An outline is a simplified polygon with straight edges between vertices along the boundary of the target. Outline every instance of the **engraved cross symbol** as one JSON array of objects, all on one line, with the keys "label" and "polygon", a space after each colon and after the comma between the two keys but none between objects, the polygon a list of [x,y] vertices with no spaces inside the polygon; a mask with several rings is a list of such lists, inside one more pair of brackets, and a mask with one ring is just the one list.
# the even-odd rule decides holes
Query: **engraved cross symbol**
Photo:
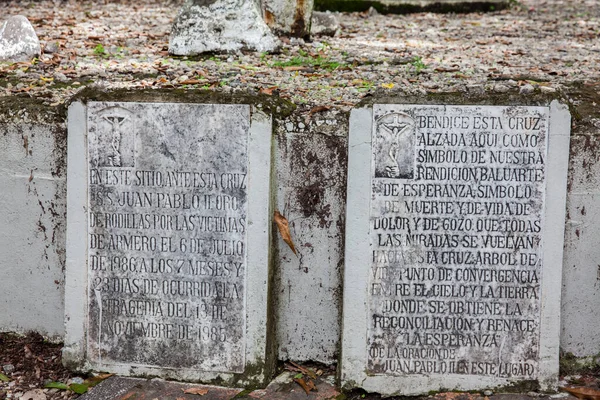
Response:
[{"label": "engraved cross symbol", "polygon": [[400,138],[401,134],[405,133],[412,125],[408,123],[399,121],[399,116],[394,114],[394,120],[390,123],[381,125],[393,135],[393,141],[391,145],[390,144],[390,149],[388,154],[393,163],[397,163],[397,158],[399,150],[400,144]]},{"label": "engraved cross symbol", "polygon": [[107,115],[102,117],[111,124],[112,130],[112,141],[111,145],[112,149],[112,155],[108,156],[109,163],[113,166],[120,167],[122,163],[121,155],[120,151],[121,137],[121,133],[119,129],[128,118],[125,116],[111,115]]}]

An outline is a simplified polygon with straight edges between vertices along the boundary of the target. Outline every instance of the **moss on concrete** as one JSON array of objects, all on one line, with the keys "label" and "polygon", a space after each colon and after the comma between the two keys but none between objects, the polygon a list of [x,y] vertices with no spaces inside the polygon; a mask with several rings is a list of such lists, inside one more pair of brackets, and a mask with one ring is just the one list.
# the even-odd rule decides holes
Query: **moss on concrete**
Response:
[{"label": "moss on concrete", "polygon": [[250,104],[255,106],[265,112],[272,115],[274,119],[285,118],[295,110],[296,106],[292,103],[286,100],[276,96],[270,96],[262,94],[257,95],[247,94],[232,94],[206,90],[178,89],[146,89],[140,90],[132,89],[104,90],[93,87],[87,87],[81,91],[70,100],[70,102],[80,101],[85,104],[90,101],[133,102],[160,102],[183,103],[218,104]]},{"label": "moss on concrete", "polygon": [[600,365],[597,363],[600,359],[600,353],[595,356],[585,357],[578,357],[569,352],[570,353],[562,353],[559,360],[560,372],[561,376],[575,375],[590,374],[600,374]]},{"label": "moss on concrete", "polygon": [[360,12],[365,11],[372,7],[380,13],[387,14],[392,13],[397,14],[416,13],[414,12],[466,13],[480,11],[495,11],[504,9],[510,6],[510,1],[504,1],[500,2],[492,1],[482,1],[470,2],[466,1],[454,3],[450,3],[439,1],[432,1],[425,5],[420,5],[419,1],[405,1],[401,4],[390,5],[380,1],[374,0],[315,0],[315,9],[318,11],[325,11]]},{"label": "moss on concrete", "polygon": [[47,125],[58,124],[63,123],[66,119],[66,110],[62,108],[45,105],[41,99],[33,98],[27,95],[16,95],[14,96],[0,96],[0,123],[11,123],[15,124],[22,123],[31,123]]}]

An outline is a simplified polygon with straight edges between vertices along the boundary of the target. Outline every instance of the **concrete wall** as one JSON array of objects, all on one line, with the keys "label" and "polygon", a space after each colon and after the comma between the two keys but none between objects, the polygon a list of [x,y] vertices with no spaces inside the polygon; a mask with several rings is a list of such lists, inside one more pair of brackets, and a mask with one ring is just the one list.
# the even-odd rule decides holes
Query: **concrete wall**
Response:
[{"label": "concrete wall", "polygon": [[598,94],[591,89],[573,94],[575,116],[571,139],[571,154],[569,172],[567,206],[567,219],[565,229],[565,254],[563,266],[562,317],[561,349],[578,357],[593,356],[600,354],[600,337],[598,333],[600,318],[600,108],[594,106],[598,101]]},{"label": "concrete wall", "polygon": [[[312,360],[330,364],[336,362],[339,348],[344,242],[348,113],[331,110],[310,114],[305,110],[274,117],[276,143],[274,151],[276,200],[275,206],[290,222],[291,233],[299,255],[293,254],[279,236],[275,235],[275,307],[279,360]],[[64,116],[59,116],[53,108],[27,105],[16,99],[11,105],[0,109],[0,266],[3,275],[0,281],[0,330],[21,332],[32,329],[51,336],[63,336],[64,225],[65,221],[65,139]],[[573,117],[567,210],[563,287],[561,349],[580,357],[597,355],[600,351],[600,337],[597,333],[600,316],[600,172],[600,109],[593,104],[599,102],[598,95],[577,90],[569,94],[574,103],[571,109]],[[512,98],[506,97],[489,103],[510,104]],[[174,101],[174,99],[153,97],[147,101]]]},{"label": "concrete wall", "polygon": [[276,167],[277,207],[290,222],[290,229],[298,253],[297,257],[280,238],[277,243],[279,256],[276,271],[276,282],[278,326],[279,358],[283,360],[312,360],[330,364],[336,361],[339,342],[342,295],[343,247],[345,208],[348,121],[346,114],[328,111],[309,118],[293,116],[280,123],[277,130]]},{"label": "concrete wall", "polygon": [[66,129],[54,113],[41,111],[36,106],[21,99],[16,99],[17,106],[7,101],[0,101],[0,106],[4,115],[0,116],[0,269],[2,276],[0,280],[0,330],[22,332],[30,330],[38,331],[48,336],[61,338],[64,333],[64,285],[66,205],[65,200],[66,187],[65,183]]}]

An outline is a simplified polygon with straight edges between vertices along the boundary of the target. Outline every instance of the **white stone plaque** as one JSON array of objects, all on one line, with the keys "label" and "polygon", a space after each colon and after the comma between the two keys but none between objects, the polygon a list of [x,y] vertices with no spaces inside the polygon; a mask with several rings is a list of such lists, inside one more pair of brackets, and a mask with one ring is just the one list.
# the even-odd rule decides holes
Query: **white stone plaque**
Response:
[{"label": "white stone plaque", "polygon": [[[368,130],[369,151],[353,152],[351,139],[348,209],[347,246],[357,244],[359,232],[364,243],[347,250],[345,301],[343,376],[345,382],[366,380],[361,386],[370,389],[379,377],[396,377],[406,384],[400,392],[392,385],[373,389],[385,393],[415,394],[442,388],[473,389],[497,386],[516,381],[537,381],[546,386],[557,375],[558,363],[550,368],[543,362],[552,354],[556,359],[558,347],[548,350],[549,340],[558,345],[558,329],[544,327],[544,313],[551,309],[558,313],[560,290],[548,297],[546,281],[560,275],[560,260],[549,260],[544,255],[547,246],[562,246],[562,234],[555,243],[545,233],[549,229],[547,196],[548,182],[557,179],[548,149],[551,130],[550,107],[534,107],[375,105],[372,114],[372,130]],[[363,352],[348,347],[349,343],[359,343],[352,336],[357,329],[350,318],[364,320]],[[353,178],[353,162],[365,157],[371,166],[370,175]],[[356,303],[355,290],[362,292],[364,314],[348,315],[347,311]],[[554,196],[563,197],[566,186],[566,166],[566,162],[559,165],[563,188]],[[356,202],[353,181],[371,194]],[[358,355],[364,356],[361,373],[355,370],[359,363]],[[358,224],[354,214],[369,211]],[[564,221],[564,201],[556,219]],[[358,275],[364,278],[359,289]],[[350,135],[361,135],[353,128]],[[562,156],[568,153],[568,141]],[[365,254],[353,257],[358,250]]]},{"label": "white stone plaque", "polygon": [[[85,254],[85,277],[84,343],[85,360],[94,368],[119,372],[124,369],[180,371],[179,376],[199,378],[204,371],[214,374],[244,374],[248,355],[255,363],[256,347],[247,352],[249,314],[266,316],[266,304],[249,301],[249,286],[266,290],[268,239],[267,226],[268,208],[254,219],[257,235],[265,240],[255,251],[249,251],[250,199],[268,200],[269,168],[263,169],[269,162],[270,132],[262,132],[260,145],[256,149],[257,133],[252,134],[250,105],[218,105],[91,102],[87,107],[86,210],[85,248],[83,253],[72,249],[71,254]],[[264,324],[259,330],[250,332],[251,337],[262,336],[262,348],[266,340],[266,329]],[[260,165],[250,174],[251,165],[256,165],[258,156]],[[261,261],[251,254],[263,253]],[[250,181],[259,186],[250,190]],[[248,154],[254,148],[254,159]]]}]

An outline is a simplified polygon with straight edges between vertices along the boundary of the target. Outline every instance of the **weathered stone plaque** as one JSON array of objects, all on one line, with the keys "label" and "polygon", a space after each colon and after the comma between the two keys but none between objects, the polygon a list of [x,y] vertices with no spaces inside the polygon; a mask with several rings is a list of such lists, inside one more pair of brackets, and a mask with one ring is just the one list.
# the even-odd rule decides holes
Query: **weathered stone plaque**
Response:
[{"label": "weathered stone plaque", "polygon": [[[501,385],[515,380],[538,381],[546,386],[558,372],[558,363],[546,365],[550,356],[558,358],[558,328],[545,325],[544,317],[548,311],[558,312],[560,287],[556,292],[546,292],[548,279],[560,279],[561,259],[549,259],[545,253],[550,246],[562,247],[562,227],[555,238],[546,231],[564,223],[564,198],[569,141],[560,151],[560,164],[549,151],[552,134],[561,137],[551,126],[550,107],[375,105],[372,114],[372,128],[361,135],[354,124],[351,134],[364,138],[351,138],[348,209],[346,289],[344,335],[343,380],[351,384],[368,379],[361,385],[370,389],[378,377],[396,377],[404,386],[389,385],[375,388],[378,392],[410,394],[443,388],[474,389]],[[560,190],[551,194],[563,199],[555,214],[549,214],[548,193],[550,179]],[[355,180],[351,163],[365,157],[372,170]],[[349,346],[356,345],[357,318],[365,322],[361,352]],[[356,290],[364,294],[363,314],[348,315],[356,300]],[[371,195],[357,198],[353,182]],[[355,140],[369,150],[352,151]],[[568,118],[555,112],[556,125]]]},{"label": "weathered stone plaque", "polygon": [[[87,362],[98,369],[120,371],[119,367],[184,371],[182,377],[202,378],[201,372],[217,374],[244,374],[247,362],[249,336],[261,335],[263,348],[267,337],[264,324],[260,332],[247,330],[249,315],[262,315],[263,323],[266,315],[266,302],[249,301],[249,287],[266,289],[268,239],[266,210],[254,215],[253,225],[264,241],[256,250],[249,251],[250,200],[268,201],[269,161],[270,131],[252,132],[250,105],[153,104],[90,102],[87,108],[86,190],[87,206],[85,237],[85,263],[76,267],[86,268],[84,324],[85,340],[83,351]],[[260,346],[251,350],[252,363]],[[266,273],[256,281],[258,270]],[[249,154],[254,149],[254,161]]]}]

